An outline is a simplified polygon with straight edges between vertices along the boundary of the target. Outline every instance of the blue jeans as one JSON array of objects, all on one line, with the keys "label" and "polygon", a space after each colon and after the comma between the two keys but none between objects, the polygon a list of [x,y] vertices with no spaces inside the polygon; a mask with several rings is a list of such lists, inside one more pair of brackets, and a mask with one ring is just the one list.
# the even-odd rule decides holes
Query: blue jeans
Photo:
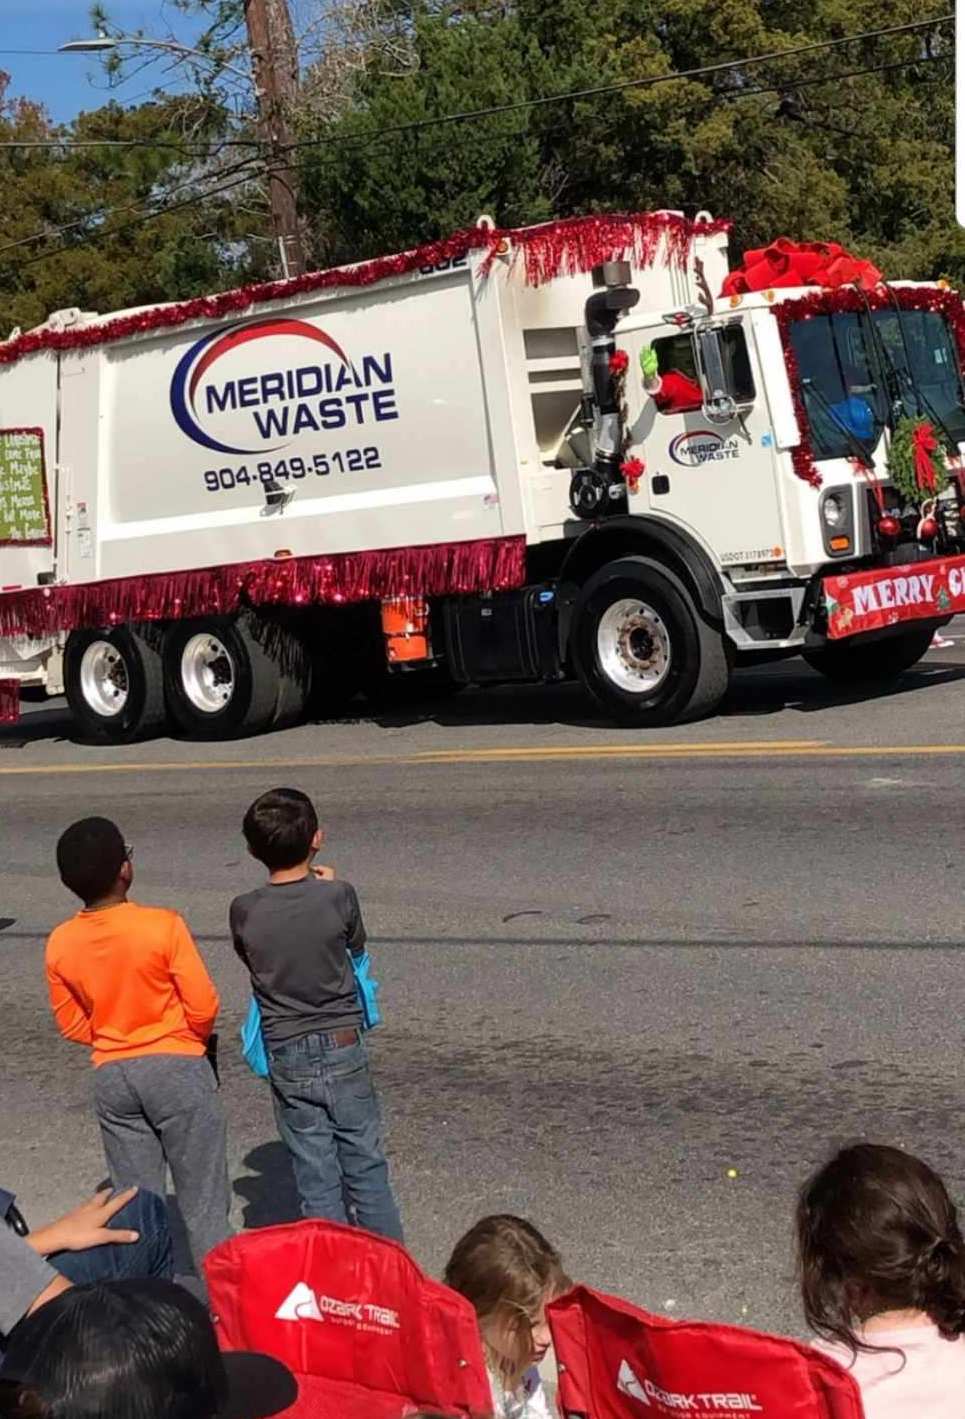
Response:
[{"label": "blue jeans", "polygon": [[173,1274],[172,1242],[165,1200],[149,1190],[141,1190],[108,1223],[109,1228],[137,1230],[140,1234],[138,1242],[97,1245],[80,1251],[62,1251],[48,1258],[51,1266],[76,1285],[81,1285],[111,1280],[156,1277],[172,1278]]},{"label": "blue jeans", "polygon": [[337,1046],[329,1034],[313,1033],[268,1051],[274,1109],[278,1130],[291,1155],[303,1216],[323,1218],[341,1223],[350,1222],[401,1242],[402,1232],[397,1206],[391,1189],[383,1147],[379,1106],[371,1078],[366,1047],[359,1034],[354,1044]]}]

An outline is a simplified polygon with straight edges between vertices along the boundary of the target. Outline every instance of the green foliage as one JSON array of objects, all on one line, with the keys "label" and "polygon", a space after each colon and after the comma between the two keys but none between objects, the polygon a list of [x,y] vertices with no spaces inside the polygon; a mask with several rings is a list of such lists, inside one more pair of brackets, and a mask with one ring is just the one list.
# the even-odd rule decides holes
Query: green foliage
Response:
[{"label": "green foliage", "polygon": [[[668,207],[734,217],[733,255],[778,237],[839,240],[895,278],[946,277],[965,285],[965,238],[953,213],[954,35],[951,26],[677,80],[672,74],[926,17],[914,0],[785,0],[468,0],[369,0],[348,62],[336,75],[340,104],[320,109],[307,82],[302,107],[292,115],[304,221],[317,265],[402,249],[473,222],[484,211],[508,226],[580,212]],[[144,145],[125,149],[0,149],[0,334],[68,305],[102,310],[183,297],[277,271],[264,194],[253,184],[219,196],[220,175],[252,150],[232,148],[219,158],[205,155],[213,140],[249,135],[250,101],[233,111],[198,77],[197,93],[125,110],[111,104],[57,129],[37,104],[5,102],[0,79],[0,139],[134,138]],[[171,0],[170,14],[201,16],[205,27],[195,46],[222,63],[243,36],[244,0]],[[506,105],[638,79],[660,82],[451,123],[422,125],[451,113]],[[372,25],[414,49],[419,64],[386,68]],[[311,22],[341,4],[351,24],[348,0],[300,0],[298,15]],[[324,89],[340,63],[335,43],[312,75]],[[213,195],[143,222],[144,211],[207,192]],[[932,56],[939,61],[845,77],[852,71]],[[40,232],[45,241],[13,245]]]},{"label": "green foliage", "polygon": [[[543,106],[487,119],[377,137],[379,131],[441,114],[686,70],[926,17],[912,0],[893,0],[883,13],[877,0],[713,0],[557,0],[459,6],[418,1],[411,14],[421,62],[418,71],[398,79],[363,75],[351,111],[323,132],[304,122],[298,137],[319,142],[304,155],[305,209],[320,237],[320,254],[346,261],[412,244],[489,212],[503,225],[592,210],[673,207],[733,216],[735,253],[785,234],[795,239],[839,239],[895,277],[965,277],[965,236],[954,223],[952,28],[850,45],[846,48]],[[848,71],[924,56],[926,48],[942,61],[843,79]],[[795,89],[823,76],[826,84]],[[783,85],[783,92],[747,92]]]},{"label": "green foliage", "polygon": [[[222,195],[214,190],[223,183],[218,173],[240,161],[250,150],[231,149],[231,157],[212,164],[206,153],[225,125],[223,113],[193,98],[174,98],[124,110],[115,104],[80,116],[68,128],[56,128],[37,104],[5,101],[0,87],[0,139],[83,141],[105,139],[137,142],[134,147],[12,148],[0,152],[0,335],[39,323],[53,310],[72,306],[102,311],[186,297],[264,274],[271,245],[257,239],[267,228],[260,197],[253,215],[240,200],[244,187]],[[167,206],[172,210],[144,221],[145,215]]]}]

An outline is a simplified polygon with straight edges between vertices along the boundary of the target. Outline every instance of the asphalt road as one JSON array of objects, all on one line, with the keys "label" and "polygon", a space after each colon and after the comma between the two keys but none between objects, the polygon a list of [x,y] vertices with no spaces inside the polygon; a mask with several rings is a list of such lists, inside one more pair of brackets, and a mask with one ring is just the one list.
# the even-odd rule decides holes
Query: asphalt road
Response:
[{"label": "asphalt road", "polygon": [[660,1309],[799,1332],[789,1229],[796,1186],[834,1144],[859,1135],[902,1143],[932,1159],[965,1201],[965,1162],[960,1145],[965,968],[961,961],[965,630],[959,621],[952,650],[932,653],[893,693],[868,701],[838,695],[806,669],[781,667],[737,677],[724,715],[703,724],[646,736],[600,725],[576,691],[503,691],[459,697],[440,711],[305,727],[247,743],[200,747],[166,740],[112,752],[73,744],[62,708],[31,706],[21,726],[0,732],[0,997],[3,1001],[2,1181],[37,1222],[67,1207],[103,1175],[84,1053],[55,1037],[42,986],[42,939],[72,905],[52,872],[52,846],[63,825],[93,811],[115,816],[136,848],[137,895],[183,909],[223,993],[223,1078],[238,1225],[294,1216],[292,1191],[265,1087],[245,1072],[234,1043],[248,992],[225,931],[228,898],[259,879],[240,842],[240,814],[256,792],[289,781],[314,794],[330,836],[324,854],[360,891],[383,989],[386,1023],[372,1043],[398,1191],[413,1253],[435,1273],[460,1232],[486,1210],[518,1210],[559,1244],[572,1275]]}]

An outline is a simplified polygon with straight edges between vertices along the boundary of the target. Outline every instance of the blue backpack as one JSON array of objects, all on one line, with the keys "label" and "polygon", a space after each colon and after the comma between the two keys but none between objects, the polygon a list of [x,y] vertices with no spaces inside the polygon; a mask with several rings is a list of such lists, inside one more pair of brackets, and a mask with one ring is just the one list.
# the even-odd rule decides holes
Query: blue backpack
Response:
[{"label": "blue backpack", "polygon": [[259,1078],[267,1078],[269,1074],[269,1065],[261,1025],[261,1017],[257,999],[252,995],[241,1031],[242,1056],[252,1072]]}]

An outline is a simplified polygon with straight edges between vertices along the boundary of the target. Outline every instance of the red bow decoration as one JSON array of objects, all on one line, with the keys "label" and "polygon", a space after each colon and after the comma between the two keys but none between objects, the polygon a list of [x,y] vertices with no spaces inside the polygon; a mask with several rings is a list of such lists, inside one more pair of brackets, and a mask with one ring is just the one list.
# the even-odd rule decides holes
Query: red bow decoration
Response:
[{"label": "red bow decoration", "polygon": [[913,455],[916,480],[920,490],[934,493],[937,488],[937,480],[932,455],[937,451],[938,443],[932,424],[927,422],[921,422],[914,429],[912,435]]},{"label": "red bow decoration", "polygon": [[858,259],[838,244],[831,242],[796,243],[783,236],[766,248],[748,250],[745,254],[743,266],[730,273],[724,281],[721,292],[724,297],[768,289],[801,286],[816,286],[832,288],[856,284],[864,291],[873,291],[881,279],[881,272],[869,261]]},{"label": "red bow decoration", "polygon": [[635,456],[620,464],[620,471],[627,484],[628,490],[634,494],[638,491],[640,479],[645,471],[645,465],[643,461]]},{"label": "red bow decoration", "polygon": [[608,365],[611,376],[620,376],[626,373],[629,363],[629,355],[625,350],[617,349],[610,354]]}]

